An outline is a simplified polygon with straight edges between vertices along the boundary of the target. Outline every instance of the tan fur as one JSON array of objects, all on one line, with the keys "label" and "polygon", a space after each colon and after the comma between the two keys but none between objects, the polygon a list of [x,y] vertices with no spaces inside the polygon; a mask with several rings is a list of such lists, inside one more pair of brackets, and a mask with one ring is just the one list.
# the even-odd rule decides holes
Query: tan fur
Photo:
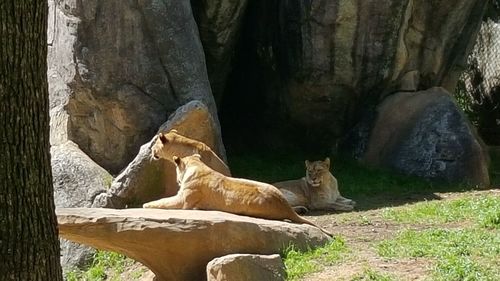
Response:
[{"label": "tan fur", "polygon": [[143,204],[143,208],[182,209],[218,210],[236,214],[275,220],[289,220],[296,223],[303,223],[315,226],[315,224],[297,215],[278,189],[273,186],[268,184],[250,180],[234,178],[223,175],[211,169],[201,161],[201,156],[196,154],[182,158],[173,157],[174,163],[176,164],[177,178],[180,188],[177,195]]},{"label": "tan fur", "polygon": [[203,162],[211,168],[225,175],[230,176],[230,171],[228,167],[216,154],[212,149],[202,142],[195,140],[189,138],[179,134],[176,130],[172,130],[166,133],[162,133],[158,134],[157,138],[152,148],[152,154],[154,159],[165,159],[171,161],[173,156],[185,157],[196,153],[200,155]]},{"label": "tan fur", "polygon": [[338,189],[338,184],[336,178],[330,173],[330,159],[328,157],[323,161],[316,161],[312,162],[305,160],[306,170],[306,177],[300,179],[278,182],[273,184],[281,191],[289,203],[297,210],[336,210],[349,211],[353,209],[355,205],[355,201],[342,197]]}]

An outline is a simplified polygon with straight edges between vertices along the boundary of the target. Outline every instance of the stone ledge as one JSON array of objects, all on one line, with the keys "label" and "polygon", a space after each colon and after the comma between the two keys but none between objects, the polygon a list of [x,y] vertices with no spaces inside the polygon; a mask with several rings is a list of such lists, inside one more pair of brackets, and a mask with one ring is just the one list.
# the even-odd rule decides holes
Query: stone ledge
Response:
[{"label": "stone ledge", "polygon": [[61,208],[56,210],[59,226],[59,234],[63,238],[104,250],[119,252],[142,263],[153,271],[159,280],[204,280],[206,276],[206,266],[212,259],[233,253],[252,254],[272,254],[279,253],[291,244],[300,250],[325,244],[330,238],[313,226],[241,216],[217,211],[141,209],[125,209],[121,210],[97,208]]}]

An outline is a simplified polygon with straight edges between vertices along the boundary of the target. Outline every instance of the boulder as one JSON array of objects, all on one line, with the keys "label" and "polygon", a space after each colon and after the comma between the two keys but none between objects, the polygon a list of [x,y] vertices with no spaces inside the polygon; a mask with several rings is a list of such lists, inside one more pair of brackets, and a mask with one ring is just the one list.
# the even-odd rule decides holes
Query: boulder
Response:
[{"label": "boulder", "polygon": [[70,0],[55,1],[49,0],[48,47],[48,75],[51,116],[51,139],[53,146],[69,140],[74,142],[98,164],[112,173],[117,173],[132,160],[140,146],[148,141],[155,133],[157,129],[175,109],[191,100],[200,100],[207,106],[216,124],[215,133],[220,137],[216,106],[212,95],[207,74],[203,50],[189,0],[155,0],[131,1],[111,0],[107,1],[93,0],[74,1]]},{"label": "boulder", "polygon": [[450,182],[463,182],[486,187],[489,183],[487,153],[482,143],[464,114],[457,106],[453,98],[445,89],[436,87],[424,91],[414,92],[402,92],[391,95],[384,100],[377,109],[377,114],[365,152],[361,159],[371,165],[391,168],[404,173],[430,179],[444,180]]},{"label": "boulder", "polygon": [[[128,205],[141,205],[146,202],[164,197],[175,195],[178,189],[176,178],[175,165],[170,161],[162,159],[158,160],[153,160],[151,156],[151,149],[157,137],[153,137],[149,142],[140,147],[139,152],[132,162],[113,180],[110,190],[98,196],[94,205],[96,207],[124,208]],[[176,129],[180,134],[205,143],[224,160],[225,153],[223,144],[217,133],[217,123],[211,116],[209,109],[201,101],[191,101],[177,109],[169,118],[169,120],[160,127],[159,132],[166,132],[172,129]]]},{"label": "boulder", "polygon": [[220,102],[226,83],[229,74],[232,69],[232,65],[236,42],[239,37],[240,28],[246,9],[248,0],[202,0],[200,1],[192,1],[193,11],[198,27],[205,54],[209,79],[215,99]]},{"label": "boulder", "polygon": [[254,281],[258,280],[275,281],[282,281],[286,280],[286,274],[285,267],[281,258],[278,254],[270,255],[240,254],[232,254],[217,258],[216,258],[209,262],[207,266],[207,281],[231,281],[235,280],[244,281]]},{"label": "boulder", "polygon": [[[96,195],[106,191],[110,186],[112,179],[111,175],[93,161],[72,142],[69,141],[60,145],[51,147],[51,162],[53,178],[55,206],[60,208],[73,207],[90,207]],[[90,261],[95,250],[85,246],[61,239],[61,264],[65,270],[86,265]]]},{"label": "boulder", "polygon": [[[258,100],[246,103],[250,118],[255,111],[267,108],[271,115],[280,112],[281,125],[290,124],[293,128],[300,127],[303,135],[316,143],[325,138],[322,148],[328,148],[358,121],[359,113],[365,111],[369,105],[375,105],[385,94],[407,89],[408,83],[400,80],[411,78],[419,90],[441,85],[449,91],[454,90],[457,81],[464,68],[466,57],[476,37],[487,2],[479,0],[437,1],[388,0],[370,1],[279,1],[258,0],[249,2],[247,7],[248,17],[245,28],[250,34],[246,35],[240,49],[242,65],[237,70],[243,72],[227,94],[256,96]],[[234,98],[236,106],[244,97]],[[262,118],[264,123],[273,118]]]},{"label": "boulder", "polygon": [[268,220],[237,215],[216,211],[185,210],[135,209],[114,210],[116,209],[82,208],[63,209],[59,208],[56,212],[58,219],[60,237],[101,249],[119,252],[144,264],[154,272],[159,280],[204,280],[206,276],[206,266],[213,258],[235,253],[262,254],[266,255],[279,253],[291,245],[303,250],[325,244],[331,239],[319,229],[309,225]]}]

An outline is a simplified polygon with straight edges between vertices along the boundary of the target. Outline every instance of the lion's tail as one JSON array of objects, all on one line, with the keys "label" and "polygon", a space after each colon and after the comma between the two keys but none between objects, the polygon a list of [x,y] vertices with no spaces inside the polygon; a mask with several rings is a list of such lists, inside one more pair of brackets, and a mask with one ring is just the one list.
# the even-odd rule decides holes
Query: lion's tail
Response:
[{"label": "lion's tail", "polygon": [[324,229],[320,227],[314,223],[296,214],[295,213],[295,217],[292,221],[299,223],[303,223],[308,224],[315,227],[319,229],[324,233],[330,237],[334,237],[332,236],[334,235]]}]

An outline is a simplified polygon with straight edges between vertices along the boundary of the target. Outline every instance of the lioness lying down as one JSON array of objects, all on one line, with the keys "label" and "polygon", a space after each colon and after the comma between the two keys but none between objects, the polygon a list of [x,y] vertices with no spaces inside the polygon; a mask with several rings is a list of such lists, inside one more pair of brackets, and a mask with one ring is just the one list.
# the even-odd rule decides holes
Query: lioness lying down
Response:
[{"label": "lioness lying down", "polygon": [[[150,202],[143,205],[143,208],[216,210],[228,212],[236,214],[275,220],[289,220],[296,223],[303,223],[318,227],[315,224],[297,215],[278,189],[273,186],[268,184],[250,180],[229,177],[217,172],[210,168],[202,162],[200,155],[197,154],[181,158],[174,156],[173,160],[176,165],[177,176],[177,180],[180,186],[178,193],[174,196]],[[325,230],[321,230],[328,234]]]},{"label": "lioness lying down", "polygon": [[186,137],[178,133],[177,130],[173,129],[166,133],[159,133],[157,138],[152,148],[152,155],[154,159],[165,159],[171,161],[173,156],[176,155],[182,157],[191,155],[195,153],[201,155],[202,161],[211,168],[225,175],[230,176],[230,171],[226,164],[217,155],[211,148],[202,142]]},{"label": "lioness lying down", "polygon": [[289,204],[293,206],[296,211],[302,213],[311,210],[336,210],[349,211],[353,209],[356,203],[353,200],[342,197],[338,189],[337,179],[329,172],[330,164],[330,159],[328,157],[323,161],[316,161],[312,162],[305,160],[306,170],[306,175],[304,178],[274,183],[273,185],[277,187],[282,192]]}]

